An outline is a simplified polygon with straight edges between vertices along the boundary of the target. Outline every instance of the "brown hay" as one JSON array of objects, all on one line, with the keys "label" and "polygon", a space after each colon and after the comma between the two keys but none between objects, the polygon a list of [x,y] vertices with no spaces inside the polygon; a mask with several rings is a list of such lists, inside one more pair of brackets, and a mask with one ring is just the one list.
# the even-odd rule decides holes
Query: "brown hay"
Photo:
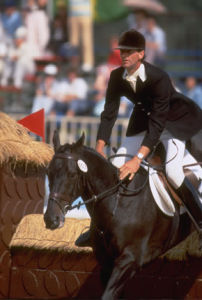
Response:
[{"label": "brown hay", "polygon": [[82,232],[86,231],[90,224],[90,219],[82,219],[66,218],[64,226],[62,228],[56,229],[53,231],[45,228],[45,224],[43,219],[43,215],[37,214],[32,214],[24,217],[19,224],[10,244],[10,247],[12,250],[18,248],[31,248],[37,250],[45,250],[66,253],[76,252],[79,253],[81,252],[92,253],[92,249],[87,247],[83,248],[78,247],[74,244],[76,239]]},{"label": "brown hay", "polygon": [[184,260],[188,260],[189,257],[201,258],[202,256],[202,250],[199,250],[199,236],[197,232],[195,231],[192,233],[183,241],[168,251],[161,257],[164,258],[165,258],[171,261],[176,260],[182,261]]},{"label": "brown hay", "polygon": [[47,164],[51,159],[53,155],[53,150],[51,146],[45,143],[41,142],[34,141],[32,137],[29,134],[26,128],[4,113],[0,112],[0,164],[2,165],[8,163],[14,163],[18,162],[26,164],[30,163],[39,166],[43,166]]},{"label": "brown hay", "polygon": [[[31,214],[33,215],[28,215],[23,218],[18,226],[16,231],[11,241],[10,246],[11,249],[18,248],[30,248],[38,250],[45,250],[61,252],[66,253],[75,252],[79,253],[80,252],[92,253],[92,249],[87,247],[83,248],[77,247],[74,245],[75,241],[82,232],[86,231],[90,224],[90,219],[83,219],[67,218],[63,227],[59,229],[52,231],[45,228],[45,224],[43,219],[43,215],[35,214]],[[165,258],[171,261],[176,260],[181,261],[186,260],[190,257],[194,257],[198,258],[202,257],[202,251],[199,251],[199,240],[197,232],[193,232],[182,242],[164,254],[161,258]]]}]

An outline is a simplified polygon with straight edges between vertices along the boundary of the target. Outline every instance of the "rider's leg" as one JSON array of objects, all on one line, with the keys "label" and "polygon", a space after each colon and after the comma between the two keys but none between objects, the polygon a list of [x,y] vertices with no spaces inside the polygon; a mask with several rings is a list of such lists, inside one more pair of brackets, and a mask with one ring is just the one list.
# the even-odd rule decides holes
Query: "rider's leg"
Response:
[{"label": "rider's leg", "polygon": [[196,165],[188,167],[194,174],[197,178],[198,180],[202,180],[202,168],[198,163],[197,165],[197,160],[192,156],[190,152],[186,149],[185,151],[185,155],[183,161],[184,165],[194,164]]},{"label": "rider's leg", "polygon": [[188,211],[189,214],[196,228],[200,234],[202,239],[202,205],[199,199],[198,194],[193,186],[190,181],[186,178],[185,178],[181,186],[176,190],[178,194],[179,195]]},{"label": "rider's leg", "polygon": [[176,191],[180,197],[190,216],[195,226],[199,233],[202,239],[202,205],[195,189],[189,180],[185,177],[182,164],[185,152],[185,142],[181,141],[177,139],[169,139],[166,141],[164,140],[163,142],[165,146],[167,155],[166,156],[166,174],[169,181],[175,187]]}]

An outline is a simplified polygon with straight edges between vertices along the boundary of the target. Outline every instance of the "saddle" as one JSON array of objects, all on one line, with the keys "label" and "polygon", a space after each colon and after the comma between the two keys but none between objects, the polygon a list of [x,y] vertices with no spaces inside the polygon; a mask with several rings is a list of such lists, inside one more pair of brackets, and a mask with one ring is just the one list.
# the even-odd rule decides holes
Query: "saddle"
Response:
[{"label": "saddle", "polygon": [[[182,205],[182,201],[177,194],[174,188],[168,181],[164,172],[160,171],[155,168],[150,167],[148,171],[149,171],[149,182],[152,194],[156,203],[162,212],[170,217],[174,216],[176,210],[174,200],[180,207],[180,212],[181,214],[185,212],[184,206]],[[195,164],[191,163],[188,158],[189,158],[188,151],[187,149],[185,155],[183,162],[183,169],[185,175],[195,188],[198,191],[199,195],[202,195],[202,167],[200,172],[195,168]],[[163,145],[160,145],[159,147],[152,156],[147,159],[148,163],[156,167],[162,166],[165,161],[164,148],[162,152]]]}]

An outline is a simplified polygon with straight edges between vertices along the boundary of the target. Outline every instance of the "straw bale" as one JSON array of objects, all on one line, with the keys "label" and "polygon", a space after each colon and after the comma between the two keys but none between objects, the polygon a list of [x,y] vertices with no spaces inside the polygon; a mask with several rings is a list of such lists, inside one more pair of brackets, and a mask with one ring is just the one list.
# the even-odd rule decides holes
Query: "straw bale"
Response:
[{"label": "straw bale", "polygon": [[[83,248],[75,246],[74,242],[82,232],[86,231],[90,224],[90,219],[84,219],[66,218],[65,222],[64,227],[52,231],[45,228],[45,224],[43,219],[43,215],[37,214],[31,214],[33,215],[28,215],[23,218],[18,226],[16,231],[11,241],[10,246],[11,249],[20,248],[30,248],[38,250],[44,250],[61,252],[65,253],[76,252],[84,252],[88,253],[92,252],[92,249],[87,247]],[[170,260],[176,260],[180,261],[187,260],[189,256],[198,258],[202,257],[202,251],[199,251],[199,240],[197,232],[193,232],[181,243],[174,247],[161,257]]]},{"label": "straw bale", "polygon": [[199,245],[199,236],[197,232],[195,231],[194,231],[183,241],[165,253],[162,257],[163,258],[165,258],[171,261],[174,260],[182,261],[184,260],[188,260],[189,257],[201,258],[202,256],[202,250],[200,250]]},{"label": "straw bale", "polygon": [[51,146],[45,143],[36,141],[30,136],[28,131],[26,128],[4,113],[0,112],[0,165],[7,164],[7,163],[14,164],[19,163],[27,165],[28,164],[32,164],[36,166],[46,166],[51,159],[53,155],[53,150]]},{"label": "straw bale", "polygon": [[13,251],[17,248],[30,248],[36,250],[46,250],[54,252],[58,252],[67,253],[75,252],[82,253],[80,252],[92,253],[92,249],[87,247],[83,248],[75,246],[75,241],[82,232],[86,231],[90,224],[90,219],[84,219],[66,218],[64,226],[62,228],[51,230],[45,228],[45,224],[43,219],[43,215],[37,214],[31,214],[24,217],[19,224],[13,237],[10,244],[10,247]]}]

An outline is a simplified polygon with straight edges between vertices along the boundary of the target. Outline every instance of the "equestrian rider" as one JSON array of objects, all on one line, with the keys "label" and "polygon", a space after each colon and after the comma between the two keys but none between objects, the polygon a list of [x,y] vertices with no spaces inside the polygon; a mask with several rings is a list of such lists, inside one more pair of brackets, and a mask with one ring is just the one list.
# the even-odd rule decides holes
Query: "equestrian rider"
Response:
[{"label": "equestrian rider", "polygon": [[[125,96],[134,103],[134,108],[130,118],[125,138],[117,154],[131,154],[135,156],[129,160],[124,157],[118,157],[114,159],[113,163],[120,168],[120,180],[128,176],[131,180],[140,167],[141,161],[147,157],[160,140],[164,145],[166,152],[166,160],[165,171],[168,179],[182,200],[201,236],[202,236],[202,206],[197,193],[190,182],[185,177],[182,165],[184,154],[189,155],[193,163],[195,159],[185,151],[185,142],[198,132],[202,127],[202,110],[190,99],[175,90],[167,73],[155,66],[148,63],[144,60],[145,56],[145,39],[143,35],[134,29],[125,32],[120,36],[118,46],[122,61],[122,66],[112,71],[110,77],[106,93],[106,97],[104,110],[101,115],[101,121],[98,131],[96,149],[101,155],[105,156],[104,151],[104,146],[109,143],[112,129],[118,114],[121,96]],[[77,245],[81,246],[87,236],[83,235],[77,241]]]}]

